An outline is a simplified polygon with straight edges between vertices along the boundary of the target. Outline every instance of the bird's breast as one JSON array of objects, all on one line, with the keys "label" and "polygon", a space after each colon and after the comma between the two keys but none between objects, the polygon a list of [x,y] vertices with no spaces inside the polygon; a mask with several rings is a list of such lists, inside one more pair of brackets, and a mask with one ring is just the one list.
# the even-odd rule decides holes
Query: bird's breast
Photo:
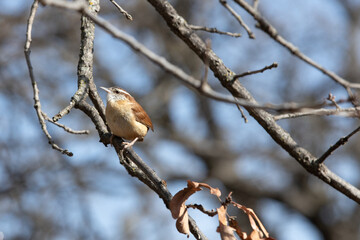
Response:
[{"label": "bird's breast", "polygon": [[148,129],[145,125],[140,123],[136,121],[135,116],[132,109],[132,104],[125,100],[124,101],[120,100],[121,101],[108,101],[106,109],[106,119],[111,131],[115,135],[123,138],[127,140],[132,140],[138,137],[141,141],[147,133]]}]

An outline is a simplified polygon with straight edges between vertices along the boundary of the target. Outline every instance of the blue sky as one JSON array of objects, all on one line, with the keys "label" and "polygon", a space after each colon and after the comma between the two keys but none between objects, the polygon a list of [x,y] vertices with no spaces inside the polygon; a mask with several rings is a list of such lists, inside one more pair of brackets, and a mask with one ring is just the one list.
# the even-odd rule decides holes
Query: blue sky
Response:
[{"label": "blue sky", "polygon": [[[161,200],[154,194],[147,194],[144,198],[134,187],[137,183],[135,179],[129,177],[118,163],[115,153],[110,147],[106,148],[97,141],[95,129],[91,129],[93,138],[72,136],[63,144],[74,152],[75,157],[68,159],[72,164],[80,166],[89,162],[104,162],[108,167],[116,169],[119,175],[102,178],[97,184],[117,189],[115,194],[92,192],[85,194],[86,201],[89,205],[91,219],[98,230],[104,232],[107,239],[115,239],[119,231],[125,231],[127,216],[135,216],[137,223],[127,223],[136,235],[137,239],[155,239],[159,235],[154,234],[161,226],[163,233],[176,239],[187,239],[184,235],[176,233],[175,222]],[[287,1],[283,0],[271,1],[260,1],[260,8],[275,26],[280,25],[281,33],[299,47],[302,51],[327,68],[337,71],[343,59],[344,49],[342,38],[347,34],[347,20],[336,1]],[[318,71],[292,58],[289,52],[259,31],[255,30],[257,41],[248,40],[244,32],[235,21],[215,17],[206,19],[207,25],[230,31],[240,31],[244,36],[239,39],[228,39],[227,45],[222,43],[223,36],[212,35],[212,48],[223,60],[226,65],[237,72],[260,68],[273,62],[279,62],[279,69],[287,67],[289,59],[301,65],[298,76],[298,88],[305,91],[333,83]],[[139,96],[144,98],[154,86],[151,77],[147,72],[149,63],[143,63],[143,57],[132,52],[127,46],[97,29],[95,52],[97,59],[103,63],[116,83],[131,92],[135,91]],[[223,128],[231,147],[239,152],[243,152],[257,144],[264,150],[273,148],[274,143],[262,128],[249,116],[249,123],[245,124],[235,106],[212,101],[215,112],[214,118]],[[305,218],[294,213],[275,201],[265,199],[257,216],[277,231],[280,240],[295,240],[299,239],[322,240],[321,236]],[[180,145],[167,141],[159,141],[153,146],[155,162],[148,163],[163,177],[173,172],[186,175],[194,180],[204,177],[205,167],[201,161],[190,154]],[[235,170],[245,179],[250,179],[276,191],[281,191],[292,180],[290,175],[281,170],[280,166],[261,156],[250,156],[240,159]],[[194,138],[202,139],[206,133],[201,121],[196,121],[196,98],[194,92],[183,86],[177,89],[171,101],[171,118],[177,119],[176,127],[183,130],[184,135],[190,135],[195,131],[200,131]],[[287,81],[274,69],[261,74],[244,79],[242,83],[257,97],[263,102],[278,103],[282,98],[271,93]],[[39,71],[60,74],[65,79],[75,79],[76,65],[63,63],[60,69],[57,64],[58,50],[54,49],[43,53],[33,53],[33,65],[37,70],[45,63],[53,62],[53,68]],[[14,114],[21,124],[17,131],[26,132],[25,139],[40,139],[44,147],[48,147],[38,125],[34,125],[35,114],[16,110]],[[350,158],[346,158],[340,163],[329,160],[329,166],[349,181],[354,183],[359,182],[358,171],[360,167]],[[211,239],[219,239],[219,235],[215,232],[217,221],[195,211],[189,211],[206,235]],[[0,11],[9,15],[19,13],[24,8],[29,9],[30,1],[18,1],[4,0]],[[4,232],[5,237],[22,224],[14,224],[17,220],[9,220],[6,215],[0,218],[0,231]],[[330,188],[329,192],[339,199],[340,208],[349,212],[356,206]],[[145,39],[138,37],[145,45],[156,52],[161,52],[161,47],[157,45],[156,35]],[[224,14],[222,7],[211,8],[219,3],[215,1],[204,5],[203,10],[217,16]],[[0,116],[0,122],[5,130],[0,137],[7,138],[12,132],[6,130],[8,126],[12,126],[10,116]],[[55,97],[69,99],[76,86],[72,81],[65,81],[64,94]],[[215,207],[204,192],[192,197],[191,201],[203,203],[211,208]],[[173,194],[185,187],[186,183],[182,181],[171,181],[168,186]],[[82,128],[84,124],[76,122],[68,118],[64,118],[62,123],[69,124],[75,128]],[[0,108],[7,108],[11,103],[0,93]],[[54,106],[51,102],[42,107],[51,114],[55,114]],[[334,93],[340,98],[346,96],[342,88],[335,88]],[[139,208],[139,201],[149,201],[149,209]],[[328,142],[333,143],[342,133],[340,128]],[[219,84],[209,73],[209,83],[215,86]],[[252,19],[245,15],[244,19],[254,28]],[[66,135],[52,126],[53,134]],[[106,82],[101,79],[95,79],[99,86]],[[142,218],[142,211],[148,211],[148,217]],[[156,131],[146,136],[157,138]],[[294,96],[293,101],[301,100],[301,96]],[[353,120],[341,120],[346,123],[353,124]],[[124,30],[136,36],[130,28]],[[199,19],[197,24],[201,25],[205,20]],[[176,78],[170,77],[169,81],[177,82]],[[101,96],[105,101],[105,93],[100,91]],[[279,24],[286,19],[287,25]],[[329,38],[322,39],[325,32]],[[316,179],[312,179],[315,183],[322,184]],[[257,66],[254,62],[247,59],[256,59]],[[314,51],[314,49],[326,49],[323,51]],[[48,99],[45,92],[42,99]],[[135,146],[141,157],[141,150]],[[19,31],[21,37],[26,33]],[[319,99],[326,97],[325,92]],[[75,58],[79,52],[73,52]],[[28,91],[30,100],[32,93]],[[20,65],[25,68],[24,62]],[[287,124],[281,123],[286,128]],[[0,209],[6,208],[5,204]]]}]

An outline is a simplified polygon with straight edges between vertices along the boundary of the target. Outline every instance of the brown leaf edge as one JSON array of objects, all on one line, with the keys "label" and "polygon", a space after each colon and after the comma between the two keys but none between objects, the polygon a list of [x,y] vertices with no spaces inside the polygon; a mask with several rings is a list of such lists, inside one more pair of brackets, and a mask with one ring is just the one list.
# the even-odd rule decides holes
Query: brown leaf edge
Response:
[{"label": "brown leaf edge", "polygon": [[215,195],[219,198],[221,194],[220,190],[217,188],[213,188],[209,185],[205,183],[200,183],[188,180],[187,183],[187,187],[180,191],[176,193],[170,202],[169,206],[173,219],[177,219],[176,224],[177,230],[181,233],[186,234],[188,238],[190,233],[190,232],[188,220],[188,215],[187,208],[185,205],[186,200],[193,194],[198,191],[202,191],[201,187],[205,187],[209,189],[211,194]]},{"label": "brown leaf edge", "polygon": [[253,210],[235,202],[231,201],[231,204],[239,209],[243,210],[248,216],[250,223],[251,226],[253,230],[249,236],[244,232],[242,232],[236,220],[232,219],[230,221],[230,226],[237,230],[235,230],[238,236],[243,240],[276,240],[273,238],[269,237],[269,234],[262,223]]},{"label": "brown leaf edge", "polygon": [[234,227],[228,225],[228,223],[226,215],[227,214],[226,210],[226,206],[223,205],[219,208],[217,208],[218,217],[219,221],[219,226],[217,230],[220,234],[222,240],[236,240],[236,238],[234,235],[235,228],[232,228]]}]

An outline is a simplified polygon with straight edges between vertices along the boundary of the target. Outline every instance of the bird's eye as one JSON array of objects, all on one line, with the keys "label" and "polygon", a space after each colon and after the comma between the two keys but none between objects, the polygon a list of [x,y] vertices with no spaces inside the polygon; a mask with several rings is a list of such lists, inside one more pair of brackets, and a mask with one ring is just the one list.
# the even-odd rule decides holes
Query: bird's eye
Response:
[{"label": "bird's eye", "polygon": [[120,93],[120,91],[116,89],[115,88],[115,93],[118,94]]}]

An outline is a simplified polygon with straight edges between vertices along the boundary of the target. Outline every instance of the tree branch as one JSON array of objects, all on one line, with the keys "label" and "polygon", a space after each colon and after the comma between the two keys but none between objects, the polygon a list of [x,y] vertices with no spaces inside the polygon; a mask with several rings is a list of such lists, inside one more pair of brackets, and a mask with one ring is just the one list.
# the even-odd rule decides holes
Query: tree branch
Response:
[{"label": "tree branch", "polygon": [[235,38],[241,37],[241,34],[239,33],[226,32],[218,30],[217,28],[211,28],[203,26],[190,25],[188,26],[194,30],[206,31],[206,32],[219,34],[226,35],[233,37],[237,37]]},{"label": "tree branch", "polygon": [[277,32],[276,28],[269,23],[265,18],[263,18],[259,12],[245,1],[243,0],[233,0],[237,3],[249,13],[258,23],[259,28],[261,29],[277,42],[286,48],[293,54],[308,64],[319,70],[332,79],[336,82],[343,86],[348,92],[351,97],[351,95],[348,88],[353,88],[360,89],[360,83],[352,83],[342,78],[333,72],[326,69],[304,54],[295,46],[284,38]]},{"label": "tree branch", "polygon": [[[311,153],[297,144],[287,132],[276,123],[271,114],[261,109],[246,106],[245,108],[279,145],[286,151],[309,172],[318,177],[351,199],[360,204],[360,190],[339,177],[328,169],[323,165],[319,166],[313,164],[316,159]],[[180,16],[169,2],[165,0],[148,0],[165,20],[172,31],[181,39],[204,61],[208,58],[210,68],[214,73],[224,87],[230,91],[236,97],[245,99],[250,102],[257,103],[251,95],[238,81],[231,81],[234,74],[230,69],[226,67],[218,56],[217,57],[213,51],[207,51],[205,43],[195,34],[190,32],[193,30],[188,27],[185,20]]]},{"label": "tree branch", "polygon": [[42,114],[45,120],[46,120],[63,129],[67,132],[73,134],[89,134],[89,130],[74,130],[64,125],[54,121],[49,117],[48,116],[45,112],[42,112]]},{"label": "tree branch", "polygon": [[358,112],[359,114],[360,108],[360,107],[355,107],[357,108],[352,107],[354,108],[345,108],[327,109],[323,108],[319,109],[305,109],[305,107],[302,111],[294,113],[288,113],[274,116],[274,120],[277,121],[282,119],[293,118],[308,116],[319,116],[323,115],[327,116],[332,115],[339,115],[349,117],[359,117]]},{"label": "tree branch", "polygon": [[232,14],[239,23],[246,31],[247,32],[250,39],[255,39],[255,35],[254,34],[251,30],[242,19],[240,15],[235,12],[235,10],[228,5],[226,0],[219,0],[222,5]]},{"label": "tree branch", "polygon": [[[239,100],[243,100],[251,104],[244,106],[248,111],[278,144],[285,150],[307,170],[350,198],[359,203],[360,203],[360,191],[356,188],[339,177],[332,172],[323,165],[318,165],[314,164],[316,158],[305,149],[299,146],[284,129],[277,125],[272,115],[261,109],[254,107],[258,105],[255,100],[247,90],[237,81],[231,81],[234,73],[224,65],[220,58],[217,57],[213,51],[207,51],[206,45],[193,31],[187,24],[185,20],[180,16],[169,2],[164,0],[148,0],[155,8],[167,23],[171,30],[183,40],[202,60],[209,59],[209,66],[224,87],[228,89]],[[199,86],[200,81],[190,77],[181,70],[170,64],[163,58],[158,56],[144,47],[134,39],[123,33],[112,26],[107,24],[104,20],[93,15],[85,8],[72,8],[76,5],[75,2],[70,4],[70,8],[81,11],[92,19],[107,31],[113,34],[116,33],[116,36],[147,57],[152,61],[164,67],[164,69],[170,72],[182,80],[187,80],[188,85],[192,83]],[[66,6],[62,1],[45,0],[41,1],[56,6]],[[357,87],[357,85],[350,84],[351,87]],[[211,93],[209,89],[205,90]]]},{"label": "tree branch", "polygon": [[316,164],[322,164],[325,160],[328,157],[338,148],[343,145],[347,143],[350,137],[351,137],[359,131],[360,131],[360,126],[346,136],[341,138],[333,145],[320,157],[316,160]]},{"label": "tree branch", "polygon": [[277,68],[278,66],[279,65],[275,62],[270,65],[266,66],[261,69],[252,71],[249,71],[239,74],[233,76],[233,80],[235,80],[242,77],[250,75],[259,73],[263,73],[265,71],[273,68]]},{"label": "tree branch", "polygon": [[[79,10],[83,11],[81,22],[81,43],[78,70],[78,75],[79,79],[83,76],[89,79],[90,91],[90,99],[91,97],[91,91],[93,91],[94,97],[92,100],[95,106],[92,106],[83,99],[73,106],[81,110],[91,118],[97,129],[100,137],[100,140],[106,145],[110,143],[110,135],[107,131],[104,119],[105,119],[101,112],[104,109],[98,101],[102,102],[96,90],[92,75],[93,57],[93,44],[95,33],[95,26],[91,19],[87,17],[88,15],[95,16],[94,14],[99,10],[99,0],[94,0],[90,6],[90,11],[83,1],[70,2],[56,1],[43,1],[41,2],[45,5],[55,5],[65,7],[74,8],[79,7]],[[157,175],[132,149],[124,150],[122,144],[123,140],[119,138],[115,137],[113,143],[120,162],[125,168],[131,176],[137,177],[140,181],[144,183],[155,192],[157,193],[164,202],[167,208],[172,197],[166,186],[166,182],[159,177]],[[200,230],[193,219],[189,217],[190,230],[196,239],[201,239],[206,240],[206,237]],[[92,90],[90,85],[93,85],[94,89]]]},{"label": "tree branch", "polygon": [[133,19],[133,17],[118,4],[113,0],[111,0],[109,1],[115,5],[115,6],[120,12],[121,13],[129,20],[132,21]]},{"label": "tree branch", "polygon": [[41,109],[41,104],[39,96],[39,91],[35,77],[33,71],[32,63],[30,58],[31,50],[30,50],[32,38],[31,36],[32,32],[32,28],[36,13],[38,6],[38,0],[35,0],[32,5],[29,18],[28,19],[27,25],[26,40],[24,48],[24,52],[27,64],[32,85],[33,89],[34,101],[34,107],[36,111],[41,128],[48,140],[48,142],[52,147],[54,149],[60,152],[69,156],[73,156],[73,153],[67,150],[60,147],[53,141],[51,136],[47,129],[46,123],[43,115],[43,111]]}]

